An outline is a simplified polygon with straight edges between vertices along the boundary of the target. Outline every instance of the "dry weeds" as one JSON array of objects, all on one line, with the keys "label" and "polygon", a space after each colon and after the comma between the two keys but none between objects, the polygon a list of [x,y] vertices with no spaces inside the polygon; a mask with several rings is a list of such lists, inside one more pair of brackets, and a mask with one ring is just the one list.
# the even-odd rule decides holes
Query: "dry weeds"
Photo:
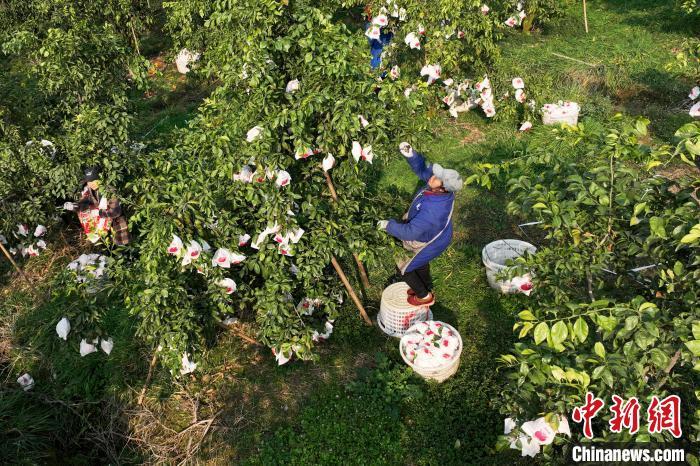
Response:
[{"label": "dry weeds", "polygon": [[457,122],[456,126],[461,129],[462,133],[467,133],[460,137],[460,142],[462,146],[470,144],[479,143],[485,141],[485,135],[476,125],[464,122]]}]

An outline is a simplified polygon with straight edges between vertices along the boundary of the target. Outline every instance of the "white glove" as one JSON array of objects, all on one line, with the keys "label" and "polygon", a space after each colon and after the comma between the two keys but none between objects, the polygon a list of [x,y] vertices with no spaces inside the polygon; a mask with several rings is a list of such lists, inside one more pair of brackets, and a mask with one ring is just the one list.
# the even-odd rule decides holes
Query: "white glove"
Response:
[{"label": "white glove", "polygon": [[386,220],[379,220],[377,224],[377,229],[379,230],[386,231],[387,226],[389,222]]},{"label": "white glove", "polygon": [[408,143],[406,142],[402,142],[399,146],[400,151],[405,157],[409,158],[413,156],[413,150],[412,146]]},{"label": "white glove", "polygon": [[75,208],[76,207],[74,203],[70,202],[65,202],[63,208],[65,209],[63,210],[73,211]]}]

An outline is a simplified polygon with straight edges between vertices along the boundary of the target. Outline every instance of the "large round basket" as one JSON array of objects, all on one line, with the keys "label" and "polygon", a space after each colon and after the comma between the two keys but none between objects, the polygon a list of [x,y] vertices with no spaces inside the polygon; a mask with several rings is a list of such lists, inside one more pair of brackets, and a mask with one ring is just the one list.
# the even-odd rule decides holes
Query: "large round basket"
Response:
[{"label": "large round basket", "polygon": [[423,378],[436,381],[440,383],[446,380],[457,372],[460,362],[463,345],[461,336],[455,328],[448,324],[443,322],[439,322],[446,328],[453,331],[458,340],[458,348],[456,352],[456,356],[450,361],[443,365],[432,368],[425,368],[417,365],[410,361],[405,351],[406,345],[406,341],[418,333],[415,325],[408,329],[406,333],[401,339],[399,345],[399,349],[404,362]]},{"label": "large round basket", "polygon": [[378,325],[383,332],[391,336],[398,337],[403,336],[410,327],[416,323],[432,319],[432,313],[429,306],[417,307],[412,305],[407,302],[409,286],[404,282],[399,282],[391,285],[383,291],[380,306],[380,311],[377,317],[377,321]]},{"label": "large round basket", "polygon": [[487,278],[491,287],[506,294],[519,292],[519,290],[512,280],[497,280],[497,274],[507,269],[506,262],[515,258],[522,256],[527,252],[534,254],[537,249],[534,245],[523,241],[511,239],[504,239],[495,241],[485,246],[482,251],[482,261],[486,268]]}]

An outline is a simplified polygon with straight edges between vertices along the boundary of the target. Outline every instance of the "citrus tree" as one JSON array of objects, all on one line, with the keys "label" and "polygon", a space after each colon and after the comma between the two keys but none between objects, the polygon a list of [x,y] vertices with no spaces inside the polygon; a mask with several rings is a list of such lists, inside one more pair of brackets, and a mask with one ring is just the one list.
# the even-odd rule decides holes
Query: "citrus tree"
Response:
[{"label": "citrus tree", "polygon": [[[109,281],[95,293],[78,287],[91,303],[107,292],[124,299],[130,313],[139,318],[139,335],[161,351],[161,359],[173,373],[191,371],[207,341],[214,337],[217,324],[231,317],[254,317],[259,340],[272,348],[281,364],[293,356],[312,360],[314,343],[329,337],[343,293],[329,265],[355,256],[372,267],[391,242],[374,228],[377,219],[388,217],[392,198],[375,191],[378,171],[401,139],[416,140],[424,129],[421,116],[430,84],[440,78],[443,65],[451,71],[483,69],[496,54],[500,17],[474,2],[443,2],[437,10],[415,1],[390,11],[384,27],[395,30],[392,73],[370,71],[365,29],[343,23],[343,8],[357,6],[358,2],[205,2],[194,0],[163,3],[175,53],[186,47],[199,60],[189,64],[192,72],[218,85],[189,126],[148,152],[129,144],[126,96],[131,87],[144,85],[145,61],[138,55],[139,27],[149,22],[140,2],[112,1],[61,9],[58,2],[37,2],[35,20],[10,27],[3,48],[29,85],[35,85],[41,100],[27,102],[11,87],[9,112],[21,113],[19,107],[44,109],[17,127],[5,119],[7,186],[21,202],[8,204],[7,228],[27,219],[43,221],[53,212],[56,199],[72,197],[82,166],[99,162],[130,212],[130,228],[138,235],[131,247],[115,252],[109,264]],[[35,143],[21,146],[29,130],[42,133]],[[24,17],[23,3],[9,3],[13,17]],[[85,335],[100,334],[101,330],[86,328],[100,316],[83,324]],[[11,174],[30,173],[21,183],[11,182]],[[385,13],[378,4],[371,19],[374,24]],[[406,40],[414,28],[419,45]],[[451,9],[460,13],[449,21],[444,18]],[[401,73],[398,62],[410,72]],[[21,196],[32,198],[31,207]]]},{"label": "citrus tree", "polygon": [[220,83],[188,127],[177,134],[169,148],[142,154],[138,178],[129,184],[125,203],[131,206],[138,259],[134,265],[122,258],[115,262],[115,283],[125,287],[125,299],[131,313],[139,318],[139,334],[161,350],[161,361],[175,373],[190,371],[219,322],[233,316],[254,319],[259,339],[274,350],[281,364],[293,356],[312,360],[314,344],[328,336],[344,294],[330,264],[334,259],[349,260],[354,253],[371,267],[390,241],[376,229],[376,221],[385,216],[392,197],[375,191],[379,168],[395,152],[400,137],[416,137],[422,133],[421,118],[407,118],[420,107],[418,101],[405,99],[401,85],[378,81],[368,67],[366,39],[332,17],[333,8],[316,2],[165,2],[176,45],[201,54],[201,60],[191,65],[192,72],[206,75]]},{"label": "citrus tree", "polygon": [[[642,145],[648,121],[619,119],[607,127],[589,128],[584,125],[545,130],[536,136],[526,154],[500,167],[485,167],[479,182],[492,175],[506,178],[510,201],[508,212],[526,220],[538,221],[545,238],[534,256],[519,260],[512,273],[532,272],[534,288],[528,307],[520,313],[514,327],[519,339],[512,352],[501,357],[507,382],[501,411],[513,421],[513,430],[501,439],[501,446],[524,447],[529,440],[517,428],[525,422],[543,415],[555,432],[562,419],[584,403],[587,392],[592,392],[609,406],[615,394],[626,400],[635,396],[646,410],[653,396],[679,395],[683,401],[683,437],[697,440],[698,402],[693,387],[697,380],[700,333],[700,264],[699,259],[700,233],[697,177],[688,176],[673,180],[639,167],[665,154],[666,149]],[[672,438],[668,432],[649,432],[642,417],[639,431],[634,437],[627,431],[612,433],[607,426],[612,414],[606,407],[594,422],[594,438],[612,441],[661,441]],[[543,448],[547,458],[562,452],[556,446],[570,444],[564,436],[560,436]]]},{"label": "citrus tree", "polygon": [[48,225],[55,214],[58,200],[75,197],[82,169],[91,164],[102,163],[111,184],[116,184],[129,153],[128,134],[130,122],[127,106],[127,92],[134,86],[142,85],[147,63],[138,53],[137,30],[142,31],[150,13],[138,2],[116,0],[64,2],[49,0],[30,2],[10,0],[0,3],[0,60],[3,64],[0,76],[0,232],[9,239],[19,223]]}]

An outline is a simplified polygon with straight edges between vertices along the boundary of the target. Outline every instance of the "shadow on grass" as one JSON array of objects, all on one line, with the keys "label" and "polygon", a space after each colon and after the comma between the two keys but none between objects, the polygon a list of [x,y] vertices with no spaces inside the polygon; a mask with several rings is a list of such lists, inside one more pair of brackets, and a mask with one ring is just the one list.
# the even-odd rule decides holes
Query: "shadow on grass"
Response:
[{"label": "shadow on grass", "polygon": [[401,443],[404,426],[400,423],[394,406],[384,398],[396,396],[393,390],[402,390],[398,387],[391,387],[384,382],[384,377],[391,378],[390,374],[384,371],[368,385],[359,379],[364,372],[360,369],[352,372],[352,379],[362,385],[359,391],[351,390],[349,381],[338,381],[328,384],[316,384],[315,389],[306,393],[307,402],[295,417],[259,438],[258,446],[244,464],[348,464],[349,458],[352,464],[401,464],[404,453]]},{"label": "shadow on grass", "polygon": [[689,89],[694,83],[692,80],[682,79],[677,75],[671,73],[657,68],[647,68],[634,71],[630,76],[638,83],[638,87],[633,87],[626,91],[631,94],[636,93],[633,97],[642,101],[655,102],[658,104],[666,104],[670,106],[677,106],[679,102],[685,99]]},{"label": "shadow on grass", "polygon": [[676,75],[654,68],[648,68],[630,75],[638,84],[617,93],[616,97],[622,110],[632,115],[641,115],[651,119],[651,130],[660,138],[667,141],[672,139],[676,130],[685,123],[692,121],[687,108],[682,108],[682,103],[686,100],[687,90],[694,84],[689,80],[682,79]]},{"label": "shadow on grass", "polygon": [[664,33],[671,31],[676,33],[689,35],[696,34],[700,31],[696,16],[686,14],[681,10],[678,2],[673,1],[645,0],[603,0],[599,2],[623,18],[624,23],[634,26],[640,26],[655,32]]},{"label": "shadow on grass", "polygon": [[0,287],[4,287],[12,281],[17,279],[14,277],[15,272],[16,273],[14,269],[4,256],[0,256]]},{"label": "shadow on grass", "polygon": [[407,462],[411,464],[484,464],[503,465],[516,463],[518,457],[514,452],[496,453],[494,447],[498,435],[502,433],[503,417],[498,410],[498,395],[504,382],[495,366],[495,357],[508,350],[512,339],[511,327],[513,319],[510,310],[503,308],[497,295],[490,291],[477,290],[481,298],[472,304],[467,302],[468,309],[459,309],[459,315],[447,305],[435,309],[436,318],[454,323],[463,339],[463,349],[459,371],[442,384],[424,382],[425,400],[410,403],[404,409],[404,422],[408,427],[404,444],[411,446]]},{"label": "shadow on grass", "polygon": [[[254,350],[247,348],[234,338],[223,333],[215,348],[207,355],[207,379],[200,378],[196,383],[201,384],[211,411],[220,410],[217,429],[200,459],[233,462],[237,463],[264,455],[267,465],[271,461],[276,464],[299,464],[300,458],[317,463],[332,462],[323,456],[328,444],[336,444],[337,450],[328,459],[360,447],[345,442],[356,442],[358,437],[380,436],[387,424],[368,408],[347,397],[343,387],[356,377],[358,369],[373,366],[372,353],[397,344],[398,340],[386,338],[376,327],[366,327],[353,307],[347,305],[335,323],[336,330],[331,340],[319,348],[320,363],[296,361],[279,367],[267,349]],[[302,433],[310,436],[303,445],[299,444]],[[356,456],[364,453],[360,450],[355,450]],[[269,445],[280,447],[270,451]],[[309,424],[311,419],[316,420],[314,425]],[[370,458],[370,452],[361,458]]]}]

